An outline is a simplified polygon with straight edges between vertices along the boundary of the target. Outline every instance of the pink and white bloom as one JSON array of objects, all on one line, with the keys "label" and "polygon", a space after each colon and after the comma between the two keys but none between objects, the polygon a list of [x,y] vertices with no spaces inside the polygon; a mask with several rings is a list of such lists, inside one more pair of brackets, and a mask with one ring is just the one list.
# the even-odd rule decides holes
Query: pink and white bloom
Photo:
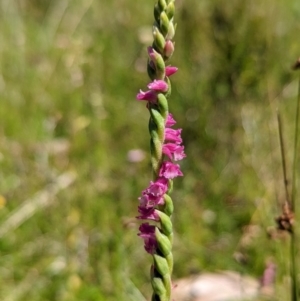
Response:
[{"label": "pink and white bloom", "polygon": [[151,194],[155,196],[162,196],[167,192],[168,188],[168,181],[164,178],[159,178],[154,182],[151,181],[149,186],[144,192],[148,194]]},{"label": "pink and white bloom", "polygon": [[164,177],[167,179],[172,179],[179,176],[183,176],[183,174],[180,169],[180,166],[171,162],[166,161],[164,162],[163,162],[161,167],[160,170],[159,175],[160,177]]},{"label": "pink and white bloom", "polygon": [[142,196],[139,199],[140,203],[140,207],[141,206],[145,208],[152,208],[158,205],[163,205],[164,203],[164,194],[167,192],[168,188],[168,180],[164,178],[160,178],[154,182],[151,181],[149,187],[142,192]]},{"label": "pink and white bloom", "polygon": [[161,92],[167,92],[168,88],[168,85],[165,81],[161,80],[154,80],[154,81],[149,84],[148,83],[148,88],[154,91]]},{"label": "pink and white bloom", "polygon": [[168,156],[171,160],[177,161],[181,160],[186,157],[186,156],[184,152],[184,146],[179,145],[177,144],[171,143],[167,143],[163,145],[163,153]]},{"label": "pink and white bloom", "polygon": [[140,91],[137,95],[137,100],[144,100],[152,102],[156,102],[157,98],[157,94],[156,92],[152,90],[147,90],[149,91],[143,92],[141,89]]},{"label": "pink and white bloom", "polygon": [[183,129],[177,129],[165,128],[165,140],[170,141],[171,141],[177,144],[181,144],[182,142],[181,134],[182,130]]}]

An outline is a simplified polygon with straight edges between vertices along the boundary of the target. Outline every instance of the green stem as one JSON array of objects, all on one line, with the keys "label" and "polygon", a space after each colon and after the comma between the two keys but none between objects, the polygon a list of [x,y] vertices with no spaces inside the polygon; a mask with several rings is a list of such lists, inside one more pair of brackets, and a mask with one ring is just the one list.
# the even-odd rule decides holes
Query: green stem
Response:
[{"label": "green stem", "polygon": [[285,151],[283,139],[282,126],[281,118],[279,112],[277,111],[278,130],[279,132],[280,148],[281,152],[282,162],[283,176],[284,182],[285,194],[286,202],[288,202],[289,206],[291,206],[291,202],[289,197],[288,188],[288,184],[286,166]]},{"label": "green stem", "polygon": [[292,283],[291,288],[291,300],[294,301],[298,301],[298,287],[297,274],[296,255],[296,241],[295,232],[294,232],[292,233],[291,234],[291,247],[290,245],[291,251],[291,265],[290,270]]},{"label": "green stem", "polygon": [[300,100],[300,76],[299,78],[298,89],[298,93],[296,111],[295,129],[294,144],[294,150],[293,167],[292,186],[292,194],[291,199],[292,205],[292,209],[294,212],[295,214],[295,204],[296,184],[296,178],[297,162],[297,158],[298,152],[297,154],[298,146],[298,138],[299,124],[299,120]]},{"label": "green stem", "polygon": [[[299,77],[298,89],[298,93],[296,111],[295,129],[294,146],[293,170],[292,185],[292,194],[291,196],[292,210],[295,216],[296,216],[295,200],[296,192],[296,174],[297,166],[298,138],[299,119],[300,97],[300,79]],[[291,294],[291,300],[294,301],[298,301],[298,290],[297,267],[297,262],[296,264],[297,252],[296,241],[295,226],[291,235],[291,277],[292,281]]]}]

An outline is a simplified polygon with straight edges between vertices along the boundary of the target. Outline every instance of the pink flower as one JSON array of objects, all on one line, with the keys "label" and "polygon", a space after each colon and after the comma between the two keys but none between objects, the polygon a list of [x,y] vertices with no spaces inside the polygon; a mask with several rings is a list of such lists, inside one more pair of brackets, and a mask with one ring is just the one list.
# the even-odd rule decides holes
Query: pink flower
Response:
[{"label": "pink flower", "polygon": [[156,221],[159,222],[160,220],[160,218],[155,208],[146,208],[142,206],[139,206],[138,209],[138,211],[141,215],[137,217],[137,219],[150,220]]},{"label": "pink flower", "polygon": [[149,187],[142,192],[142,195],[139,199],[140,203],[140,207],[141,206],[145,208],[152,208],[157,205],[161,205],[164,204],[164,200],[163,195],[167,192],[168,188],[168,180],[164,178],[160,178],[154,182],[151,181]]},{"label": "pink flower", "polygon": [[155,91],[160,92],[167,92],[168,88],[168,85],[165,81],[161,80],[154,80],[154,81],[149,84],[148,83],[148,88]]},{"label": "pink flower", "polygon": [[169,157],[170,159],[174,159],[176,161],[182,160],[186,156],[184,152],[184,146],[179,145],[177,144],[171,143],[167,143],[163,145],[163,153]]},{"label": "pink flower", "polygon": [[173,118],[172,114],[169,113],[166,121],[166,127],[171,127],[176,124],[176,122]]},{"label": "pink flower", "polygon": [[180,146],[180,147],[176,149],[177,150],[173,153],[173,157],[174,161],[178,161],[181,160],[186,157],[186,154],[184,152],[184,146]]},{"label": "pink flower", "polygon": [[142,206],[146,208],[153,208],[154,206],[164,204],[164,202],[163,195],[159,195],[157,196],[147,193],[143,192],[143,194],[139,199],[141,207]]},{"label": "pink flower", "polygon": [[144,241],[144,247],[146,251],[150,254],[154,254],[157,247],[157,241],[155,235],[155,226],[151,225],[148,224],[150,223],[143,223],[139,228],[140,233],[138,234]]},{"label": "pink flower", "polygon": [[145,92],[144,93],[141,89],[140,91],[137,95],[137,100],[144,100],[152,102],[155,102],[157,99],[157,93],[155,91],[149,90]]},{"label": "pink flower", "polygon": [[154,196],[163,196],[166,192],[168,189],[168,182],[166,179],[162,178],[158,178],[155,182],[150,181],[150,185],[145,191],[145,192]]},{"label": "pink flower", "polygon": [[172,179],[179,176],[183,176],[183,174],[180,169],[180,166],[171,162],[166,161],[162,163],[159,174],[160,177],[164,177],[167,179]]},{"label": "pink flower", "polygon": [[177,129],[177,130],[169,128],[165,128],[165,140],[172,141],[177,144],[181,144],[182,142],[181,133],[182,129]]},{"label": "pink flower", "polygon": [[166,76],[170,77],[168,76],[170,76],[176,73],[178,69],[177,67],[169,66],[168,66],[165,68]]}]

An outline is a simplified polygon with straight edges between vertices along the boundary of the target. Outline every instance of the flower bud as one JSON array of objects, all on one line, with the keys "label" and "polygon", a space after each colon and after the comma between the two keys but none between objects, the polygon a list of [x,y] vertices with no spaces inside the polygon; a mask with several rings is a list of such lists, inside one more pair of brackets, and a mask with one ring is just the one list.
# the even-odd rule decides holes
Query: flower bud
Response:
[{"label": "flower bud", "polygon": [[169,267],[166,259],[163,257],[156,254],[154,254],[153,257],[155,265],[158,271],[163,277],[167,275],[169,275],[170,271],[169,272]]},{"label": "flower bud", "polygon": [[174,26],[173,22],[169,22],[169,26],[167,36],[166,34],[166,39],[170,39],[169,40],[173,39],[173,38],[175,34],[175,29],[176,25]]},{"label": "flower bud", "polygon": [[155,4],[154,9],[154,17],[157,24],[159,24],[160,12],[161,12],[159,8],[158,4]]},{"label": "flower bud", "polygon": [[[151,281],[153,290],[159,295],[161,300],[167,300],[166,297],[166,289],[164,284],[161,278],[152,276],[151,279],[152,277]],[[163,296],[166,299],[162,299]]]},{"label": "flower bud", "polygon": [[[148,73],[150,77],[153,81],[155,79],[159,79],[163,80],[165,76],[165,63],[163,58],[161,54],[160,54],[152,47],[148,47],[148,52],[149,58],[152,63],[148,68]],[[153,67],[155,68],[155,72],[154,73],[153,71]],[[150,71],[150,75],[149,73]]]},{"label": "flower bud", "polygon": [[174,210],[174,206],[172,200],[168,194],[165,194],[164,197],[164,211],[167,215],[171,216]]},{"label": "flower bud", "polygon": [[157,228],[155,228],[155,235],[157,243],[158,248],[159,248],[162,253],[163,256],[166,256],[170,254],[171,252],[171,243],[167,236],[161,233],[159,229]]},{"label": "flower bud", "polygon": [[153,62],[149,59],[147,65],[147,70],[148,76],[149,76],[151,80],[153,80],[157,78],[156,72],[156,68]]},{"label": "flower bud", "polygon": [[170,21],[174,16],[175,12],[175,8],[174,1],[171,1],[167,6],[166,12],[169,19]]},{"label": "flower bud", "polygon": [[156,212],[160,220],[161,225],[163,233],[168,236],[172,234],[173,232],[172,227],[172,223],[170,217],[166,214],[160,211],[158,211]]},{"label": "flower bud", "polygon": [[174,44],[171,40],[167,40],[165,44],[164,53],[164,57],[167,59],[169,59],[172,55],[174,51]]},{"label": "flower bud", "polygon": [[158,52],[162,54],[165,46],[165,39],[163,35],[160,32],[158,28],[154,26],[153,31],[154,44],[155,48]]},{"label": "flower bud", "polygon": [[160,18],[160,29],[163,35],[166,36],[169,30],[169,19],[166,13],[163,11],[162,13],[161,11]]},{"label": "flower bud", "polygon": [[158,0],[158,6],[160,10],[161,11],[165,10],[167,8],[167,4],[165,0]]},{"label": "flower bud", "polygon": [[160,93],[159,93],[157,97],[157,101],[160,112],[162,115],[164,119],[165,121],[168,115],[168,102],[164,94]]}]

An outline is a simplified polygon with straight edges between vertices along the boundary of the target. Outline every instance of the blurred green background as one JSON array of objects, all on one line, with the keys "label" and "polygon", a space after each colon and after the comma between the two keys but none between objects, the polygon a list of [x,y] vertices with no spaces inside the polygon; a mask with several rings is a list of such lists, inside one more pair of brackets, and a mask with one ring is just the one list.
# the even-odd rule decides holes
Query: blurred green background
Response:
[{"label": "blurred green background", "polygon": [[[154,1],[112,0],[108,1],[28,0],[0,0],[0,301],[29,300],[33,301],[114,300],[143,300],[142,295],[150,296],[149,271],[152,258],[143,251],[143,242],[137,237],[138,225],[135,221],[139,196],[150,180],[148,114],[144,104],[135,100],[138,89],[145,89],[148,82],[146,71],[147,47],[151,42],[152,13]],[[291,66],[300,54],[300,1],[266,0],[243,1],[203,0],[177,1],[176,6],[176,49],[170,63],[179,67],[179,72],[171,78],[173,86],[169,107],[182,130],[187,157],[181,164],[185,177],[175,180],[173,196],[175,211],[173,218],[175,235],[174,250],[175,261],[174,278],[184,277],[194,272],[228,269],[258,277],[262,276],[266,261],[272,259],[278,266],[276,279],[279,288],[288,274],[287,240],[276,239],[274,218],[281,213],[279,203],[285,200],[275,111],[278,107],[283,120],[289,181],[292,171],[294,117],[297,91],[297,75],[291,71]],[[128,152],[134,148],[145,152],[145,159],[139,162],[128,161]],[[282,300],[282,290],[277,295],[278,300]]]}]

